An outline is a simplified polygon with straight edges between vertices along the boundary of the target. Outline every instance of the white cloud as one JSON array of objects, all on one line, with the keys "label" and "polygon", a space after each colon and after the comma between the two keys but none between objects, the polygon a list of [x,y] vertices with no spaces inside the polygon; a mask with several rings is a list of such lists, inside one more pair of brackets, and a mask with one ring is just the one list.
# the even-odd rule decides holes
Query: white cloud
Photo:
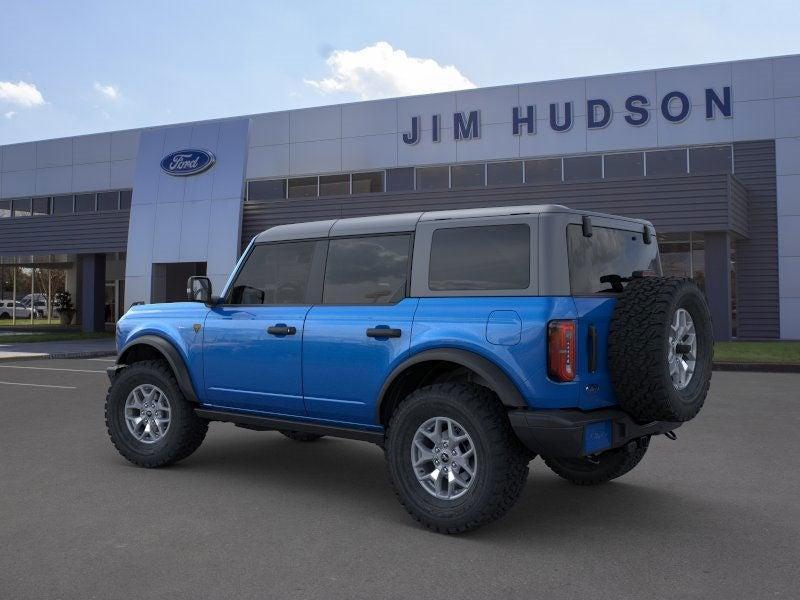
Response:
[{"label": "white cloud", "polygon": [[343,50],[334,50],[326,60],[331,76],[318,80],[303,79],[306,84],[325,94],[341,92],[351,92],[363,99],[367,99],[448,91],[477,87],[453,65],[441,65],[434,59],[410,57],[404,50],[395,49],[387,42],[381,41],[357,51]]},{"label": "white cloud", "polygon": [[23,107],[31,107],[44,104],[44,100],[42,95],[36,87],[36,85],[22,81],[15,83],[8,81],[0,81],[0,100],[5,102]]},{"label": "white cloud", "polygon": [[111,84],[104,85],[99,82],[95,82],[93,86],[94,90],[99,93],[106,98],[112,100],[117,100],[122,97],[118,87]]},{"label": "white cloud", "polygon": [[5,111],[4,116],[5,118],[10,120],[11,119],[17,114],[16,111],[12,111],[14,110],[6,112]]}]

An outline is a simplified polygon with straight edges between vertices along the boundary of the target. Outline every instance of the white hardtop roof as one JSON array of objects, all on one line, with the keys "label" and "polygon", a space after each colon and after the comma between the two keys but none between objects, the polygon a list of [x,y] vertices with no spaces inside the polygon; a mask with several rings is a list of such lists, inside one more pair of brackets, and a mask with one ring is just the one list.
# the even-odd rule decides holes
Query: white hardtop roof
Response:
[{"label": "white hardtop roof", "polygon": [[562,205],[546,204],[538,205],[509,206],[407,213],[317,221],[275,226],[257,235],[254,242],[282,241],[331,237],[410,232],[414,231],[418,222],[496,217],[550,213],[569,213],[601,217],[607,217],[650,225],[647,221],[594,212],[574,210]]}]

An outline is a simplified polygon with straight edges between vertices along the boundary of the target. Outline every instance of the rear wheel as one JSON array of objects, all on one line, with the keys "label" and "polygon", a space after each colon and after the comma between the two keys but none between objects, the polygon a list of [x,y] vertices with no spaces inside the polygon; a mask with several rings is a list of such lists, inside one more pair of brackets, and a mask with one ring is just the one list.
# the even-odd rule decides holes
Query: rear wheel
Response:
[{"label": "rear wheel", "polygon": [[290,439],[296,441],[307,442],[314,441],[323,437],[323,435],[310,433],[291,430],[280,430],[280,433]]},{"label": "rear wheel", "polygon": [[124,368],[114,379],[106,398],[105,415],[107,429],[112,442],[122,456],[134,464],[150,468],[170,465],[191,455],[202,443],[208,428],[208,421],[197,416],[191,403],[186,400],[168,366],[162,361],[153,360],[138,362]]},{"label": "rear wheel", "polygon": [[610,450],[594,457],[574,458],[544,458],[546,464],[554,473],[576,485],[596,485],[610,481],[626,474],[639,464],[647,450],[651,438],[647,436],[631,442],[623,447]]},{"label": "rear wheel", "polygon": [[386,434],[386,452],[391,480],[398,498],[413,518],[434,531],[446,533],[459,533],[473,529],[503,516],[519,498],[527,478],[529,456],[511,430],[505,410],[494,393],[480,386],[456,383],[430,385],[414,392],[400,405],[391,418]]}]

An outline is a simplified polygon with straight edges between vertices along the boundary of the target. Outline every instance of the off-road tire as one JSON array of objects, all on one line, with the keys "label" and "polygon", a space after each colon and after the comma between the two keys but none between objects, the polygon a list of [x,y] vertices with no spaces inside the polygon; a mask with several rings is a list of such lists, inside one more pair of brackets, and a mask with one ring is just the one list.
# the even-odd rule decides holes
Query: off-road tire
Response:
[{"label": "off-road tire", "polygon": [[[162,467],[173,464],[190,456],[201,444],[208,430],[208,421],[197,416],[194,411],[194,406],[184,397],[170,368],[165,362],[157,360],[149,360],[134,363],[121,370],[115,377],[106,397],[105,408],[105,417],[107,429],[112,442],[120,454],[130,462],[139,466],[150,468]],[[170,403],[171,411],[171,420],[168,430],[162,439],[152,444],[146,444],[136,439],[129,431],[124,419],[125,402],[131,390],[142,384],[154,384],[165,392]]]},{"label": "off-road tire", "polygon": [[[445,383],[424,387],[410,394],[397,408],[391,418],[387,429],[385,450],[390,478],[398,499],[413,518],[431,530],[442,533],[463,533],[502,517],[517,501],[526,483],[530,456],[513,433],[505,410],[495,394],[481,386],[458,383]],[[474,480],[464,495],[452,500],[436,498],[425,490],[416,478],[410,461],[411,445],[416,431],[426,420],[438,416],[451,418],[461,424],[470,435],[476,448],[477,466]]]},{"label": "off-road tire", "polygon": [[598,485],[623,476],[637,466],[644,456],[649,446],[650,438],[647,436],[631,442],[625,446],[607,451],[595,457],[573,459],[569,458],[554,458],[544,457],[545,464],[557,475],[574,484],[583,486]]},{"label": "off-road tire", "polygon": [[[619,405],[641,423],[657,420],[683,422],[694,418],[702,408],[709,388],[713,356],[713,338],[710,313],[703,293],[691,279],[672,277],[644,277],[631,280],[617,300],[609,330],[608,345],[608,363],[611,380]],[[669,333],[673,316],[679,308],[685,309],[693,320],[696,332],[697,348],[695,371],[685,389],[677,389],[670,376],[668,362]]]},{"label": "off-road tire", "polygon": [[292,430],[279,430],[281,434],[292,440],[296,441],[305,442],[310,442],[315,441],[323,437],[323,435],[305,432],[296,431]]}]

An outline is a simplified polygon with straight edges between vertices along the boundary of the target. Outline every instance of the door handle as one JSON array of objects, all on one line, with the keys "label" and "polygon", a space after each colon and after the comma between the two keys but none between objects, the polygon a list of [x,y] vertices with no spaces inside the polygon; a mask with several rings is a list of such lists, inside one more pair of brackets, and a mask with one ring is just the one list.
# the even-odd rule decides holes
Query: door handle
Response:
[{"label": "door handle", "polygon": [[383,326],[385,327],[381,327],[367,328],[366,333],[367,337],[378,338],[397,338],[401,337],[402,330],[397,328],[390,328]]},{"label": "door handle", "polygon": [[267,327],[267,333],[271,335],[279,336],[294,335],[296,334],[296,327],[292,326],[287,326],[283,324],[279,324],[272,326]]}]

